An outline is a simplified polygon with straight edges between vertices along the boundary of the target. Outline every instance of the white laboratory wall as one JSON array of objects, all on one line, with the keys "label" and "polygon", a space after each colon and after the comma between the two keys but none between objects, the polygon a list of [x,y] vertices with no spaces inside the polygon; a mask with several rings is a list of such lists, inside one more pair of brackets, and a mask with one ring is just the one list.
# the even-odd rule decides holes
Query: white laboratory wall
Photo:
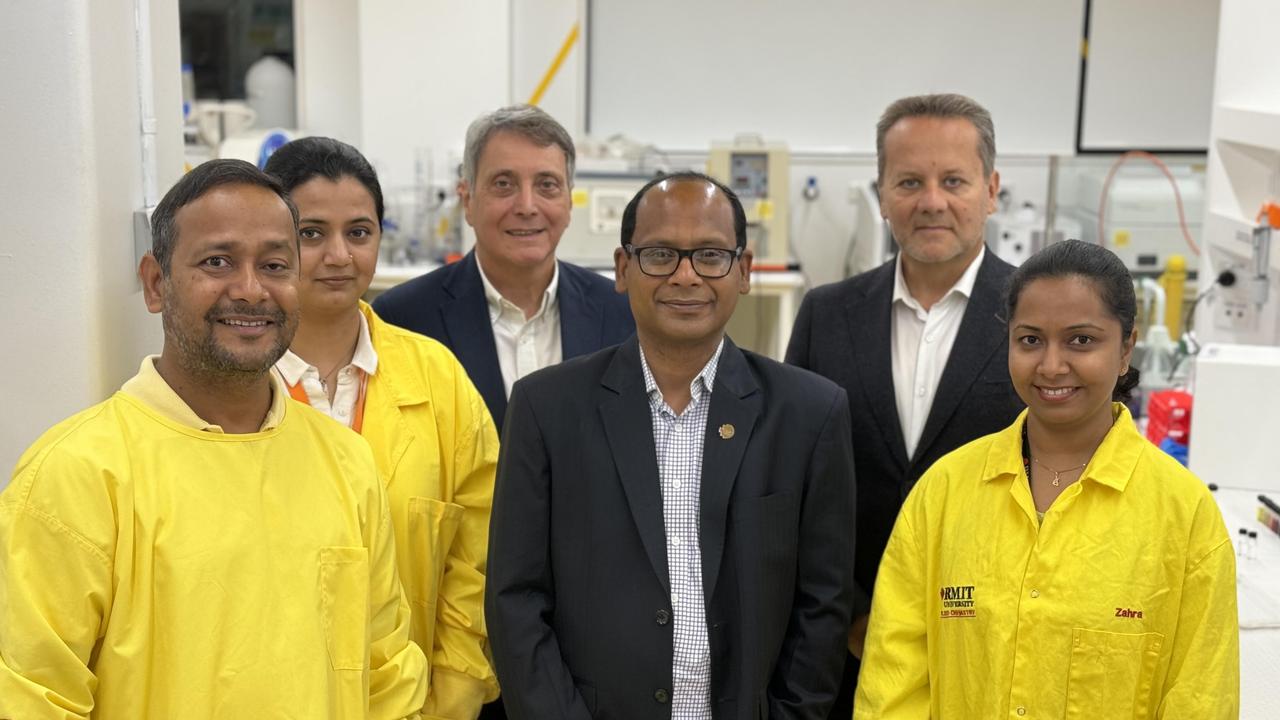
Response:
[{"label": "white laboratory wall", "polygon": [[587,28],[580,20],[585,11],[586,0],[520,0],[511,4],[511,90],[513,102],[528,102],[548,72],[574,26],[578,26],[578,35],[561,65],[553,76],[538,104],[543,109],[560,121],[575,138],[583,136],[583,118],[585,114],[585,53]]},{"label": "white laboratory wall", "polygon": [[301,128],[304,133],[335,136],[357,145],[377,168],[384,188],[390,189],[423,181],[452,183],[453,168],[461,159],[465,128],[477,116],[511,101],[511,9],[509,0],[472,0],[464,3],[445,0],[294,0]]},{"label": "white laboratory wall", "polygon": [[296,72],[299,127],[312,134],[333,137],[348,143],[362,142],[361,109],[361,57],[359,0],[294,0],[295,42],[295,68]]},{"label": "white laboratory wall", "polygon": [[509,102],[510,16],[507,0],[470,0],[464,3],[447,0],[362,0],[360,8],[362,149],[375,165],[385,188],[412,184],[417,177],[415,163],[431,160],[433,178],[441,178],[453,160],[460,161],[465,129],[476,116]]},{"label": "white laboratory wall", "polygon": [[[160,322],[146,313],[136,279],[131,214],[142,202],[134,0],[72,0],[54,3],[6,3],[0,11],[0,26],[12,29],[0,50],[0,95],[7,105],[0,117],[0,154],[6,166],[0,176],[0,215],[6,222],[0,238],[0,300],[7,322],[0,369],[0,482],[4,485],[21,452],[53,423],[106,397],[136,370],[142,354],[160,351]],[[151,0],[156,107],[161,131],[158,146],[161,192],[181,173],[178,15],[175,3]]]}]

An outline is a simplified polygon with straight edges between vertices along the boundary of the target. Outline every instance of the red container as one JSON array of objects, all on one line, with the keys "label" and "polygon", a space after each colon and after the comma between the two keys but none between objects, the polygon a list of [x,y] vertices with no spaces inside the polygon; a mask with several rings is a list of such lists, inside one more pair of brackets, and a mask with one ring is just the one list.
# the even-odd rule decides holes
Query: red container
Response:
[{"label": "red container", "polygon": [[1160,390],[1149,393],[1147,410],[1148,420],[1146,434],[1148,439],[1157,445],[1167,437],[1171,437],[1176,441],[1183,444],[1188,444],[1192,402],[1192,397],[1189,393],[1178,390]]}]

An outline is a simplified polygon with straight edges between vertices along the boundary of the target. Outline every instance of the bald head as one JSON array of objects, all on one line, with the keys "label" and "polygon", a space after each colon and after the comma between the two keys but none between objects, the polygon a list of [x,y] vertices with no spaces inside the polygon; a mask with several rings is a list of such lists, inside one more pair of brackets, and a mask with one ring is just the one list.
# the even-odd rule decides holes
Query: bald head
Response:
[{"label": "bald head", "polygon": [[632,243],[640,216],[641,206],[651,207],[646,213],[650,219],[655,217],[652,213],[660,213],[673,207],[676,202],[685,207],[701,207],[712,214],[722,201],[729,214],[729,223],[735,243],[739,247],[746,247],[746,221],[744,208],[736,195],[721,183],[705,174],[691,171],[682,172],[656,177],[640,189],[627,205],[622,218],[620,240],[622,246]]}]

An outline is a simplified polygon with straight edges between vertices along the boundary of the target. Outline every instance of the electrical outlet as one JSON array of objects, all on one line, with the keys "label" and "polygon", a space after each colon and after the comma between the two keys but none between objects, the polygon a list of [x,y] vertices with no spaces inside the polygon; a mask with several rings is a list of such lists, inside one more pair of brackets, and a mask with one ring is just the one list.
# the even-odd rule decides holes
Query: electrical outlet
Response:
[{"label": "electrical outlet", "polygon": [[1224,298],[1213,311],[1216,328],[1237,333],[1252,333],[1258,330],[1258,315],[1256,306],[1250,302]]}]

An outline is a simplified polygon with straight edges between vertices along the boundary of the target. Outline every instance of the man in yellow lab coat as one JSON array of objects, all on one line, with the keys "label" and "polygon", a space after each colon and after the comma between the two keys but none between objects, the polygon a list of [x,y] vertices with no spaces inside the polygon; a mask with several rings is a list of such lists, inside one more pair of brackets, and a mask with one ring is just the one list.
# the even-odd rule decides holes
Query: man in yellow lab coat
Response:
[{"label": "man in yellow lab coat", "polygon": [[0,501],[0,718],[417,718],[426,693],[424,656],[409,639],[409,609],[398,578],[386,497],[366,442],[324,416],[293,401],[268,371],[290,343],[298,318],[296,212],[275,180],[240,161],[210,161],[188,174],[163,198],[154,215],[153,249],[139,267],[148,309],[162,314],[165,336],[162,355],[146,358],[138,374],[109,399],[56,425],[25,453]]}]

